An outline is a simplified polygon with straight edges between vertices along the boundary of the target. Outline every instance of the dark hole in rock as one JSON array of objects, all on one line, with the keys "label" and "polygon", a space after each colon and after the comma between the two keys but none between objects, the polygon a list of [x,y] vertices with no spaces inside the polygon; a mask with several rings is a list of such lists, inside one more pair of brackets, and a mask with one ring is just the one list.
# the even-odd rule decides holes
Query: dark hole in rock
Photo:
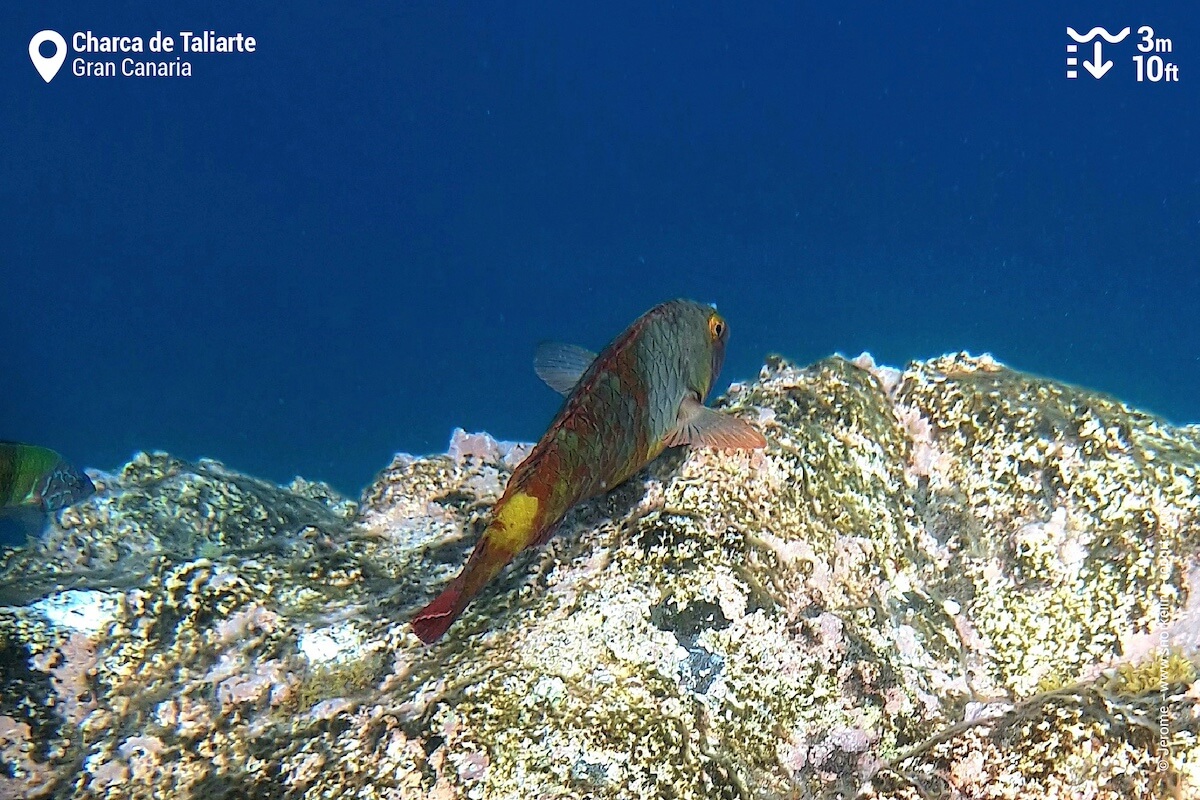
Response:
[{"label": "dark hole in rock", "polygon": [[661,630],[672,632],[681,646],[687,649],[689,655],[680,665],[680,682],[691,691],[701,694],[706,693],[722,670],[724,663],[724,658],[696,644],[699,633],[706,629],[721,630],[730,624],[718,604],[708,601],[695,601],[680,609],[667,601],[652,607],[650,616],[651,622]]},{"label": "dark hole in rock", "polygon": [[651,623],[661,630],[673,632],[681,644],[688,646],[698,633],[706,629],[721,630],[730,624],[718,604],[708,601],[695,601],[680,609],[669,604],[669,600],[652,607],[650,617]]}]

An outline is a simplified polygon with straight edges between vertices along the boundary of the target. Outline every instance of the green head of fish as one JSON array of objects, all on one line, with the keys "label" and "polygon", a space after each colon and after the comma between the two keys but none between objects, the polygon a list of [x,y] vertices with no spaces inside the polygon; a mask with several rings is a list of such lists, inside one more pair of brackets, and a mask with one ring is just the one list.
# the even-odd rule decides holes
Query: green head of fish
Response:
[{"label": "green head of fish", "polygon": [[722,368],[729,335],[729,326],[723,317],[711,306],[684,300],[671,302],[675,328],[679,337],[687,387],[695,392],[702,403],[707,396]]}]

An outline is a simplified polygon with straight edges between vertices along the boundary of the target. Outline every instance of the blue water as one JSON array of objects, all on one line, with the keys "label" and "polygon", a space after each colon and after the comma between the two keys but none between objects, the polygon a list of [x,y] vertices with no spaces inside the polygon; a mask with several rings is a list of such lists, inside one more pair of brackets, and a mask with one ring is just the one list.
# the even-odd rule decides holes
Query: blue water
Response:
[{"label": "blue water", "polygon": [[[556,409],[557,397],[534,378],[529,358],[540,339],[562,339],[597,348],[653,303],[678,295],[717,303],[733,327],[724,380],[751,377],[769,351],[807,362],[837,351],[897,364],[954,350],[987,351],[1017,367],[1102,389],[1180,422],[1200,420],[1200,17],[1183,2],[1146,12],[1136,4],[1011,4],[930,11],[893,3],[856,4],[850,12],[805,4],[607,3],[584,9],[557,3],[374,4],[287,3],[269,11],[227,2],[185,12],[152,4],[67,2],[0,11],[0,145],[0,344],[3,348],[0,437],[49,444],[83,465],[112,470],[139,448],[218,458],[239,469],[283,481],[298,473],[355,494],[396,451],[441,451],[453,426],[534,440]],[[48,85],[32,69],[26,46],[39,29],[147,37],[195,27],[256,36],[257,53],[195,56],[191,79],[80,78],[65,70]],[[1172,39],[1180,83],[1134,83],[1131,41],[1110,49],[1117,64],[1104,79],[1065,79],[1066,27],[1145,25]]]}]

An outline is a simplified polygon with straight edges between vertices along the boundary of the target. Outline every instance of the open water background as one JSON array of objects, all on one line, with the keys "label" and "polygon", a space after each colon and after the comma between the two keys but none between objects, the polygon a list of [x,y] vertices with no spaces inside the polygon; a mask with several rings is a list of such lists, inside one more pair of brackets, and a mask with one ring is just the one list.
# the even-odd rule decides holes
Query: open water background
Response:
[{"label": "open water background", "polygon": [[[227,1],[189,10],[155,3],[12,3],[0,11],[0,155],[0,437],[50,445],[82,465],[113,470],[139,448],[218,458],[238,469],[283,481],[298,473],[355,494],[398,451],[441,451],[454,425],[510,439],[537,439],[558,404],[533,375],[529,358],[540,339],[560,339],[598,348],[652,304],[679,295],[717,303],[733,328],[723,381],[753,377],[768,351],[808,362],[837,351],[894,364],[956,350],[987,351],[1013,366],[1101,389],[1179,422],[1200,421],[1200,93],[1200,18],[1188,4],[1022,3],[936,9],[871,1],[843,11],[808,3],[607,3],[587,8],[557,3],[291,3],[255,9]],[[142,36],[205,28],[257,37],[255,54],[195,55],[188,79],[76,78],[68,62],[50,85],[37,76],[26,53],[30,36],[42,29]],[[1172,42],[1180,83],[1134,82],[1135,35],[1104,52],[1115,64],[1103,79],[1065,79],[1066,28],[1150,26]]]}]

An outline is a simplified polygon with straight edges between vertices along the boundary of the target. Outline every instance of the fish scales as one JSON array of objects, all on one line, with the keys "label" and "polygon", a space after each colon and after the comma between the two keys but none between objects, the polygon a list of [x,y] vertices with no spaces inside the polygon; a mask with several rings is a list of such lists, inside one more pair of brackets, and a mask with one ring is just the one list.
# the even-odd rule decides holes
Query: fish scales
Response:
[{"label": "fish scales", "polygon": [[546,541],[573,505],[618,486],[660,454],[667,446],[686,443],[727,447],[754,448],[766,445],[763,436],[747,423],[702,406],[722,363],[728,331],[725,321],[710,307],[680,299],[659,305],[638,319],[610,343],[573,381],[573,370],[564,370],[562,352],[582,353],[581,348],[554,349],[547,382],[562,392],[571,387],[567,400],[529,456],[516,468],[493,512],[492,518],[462,571],[439,596],[413,618],[413,631],[428,644],[441,637],[474,596],[521,550]]}]

